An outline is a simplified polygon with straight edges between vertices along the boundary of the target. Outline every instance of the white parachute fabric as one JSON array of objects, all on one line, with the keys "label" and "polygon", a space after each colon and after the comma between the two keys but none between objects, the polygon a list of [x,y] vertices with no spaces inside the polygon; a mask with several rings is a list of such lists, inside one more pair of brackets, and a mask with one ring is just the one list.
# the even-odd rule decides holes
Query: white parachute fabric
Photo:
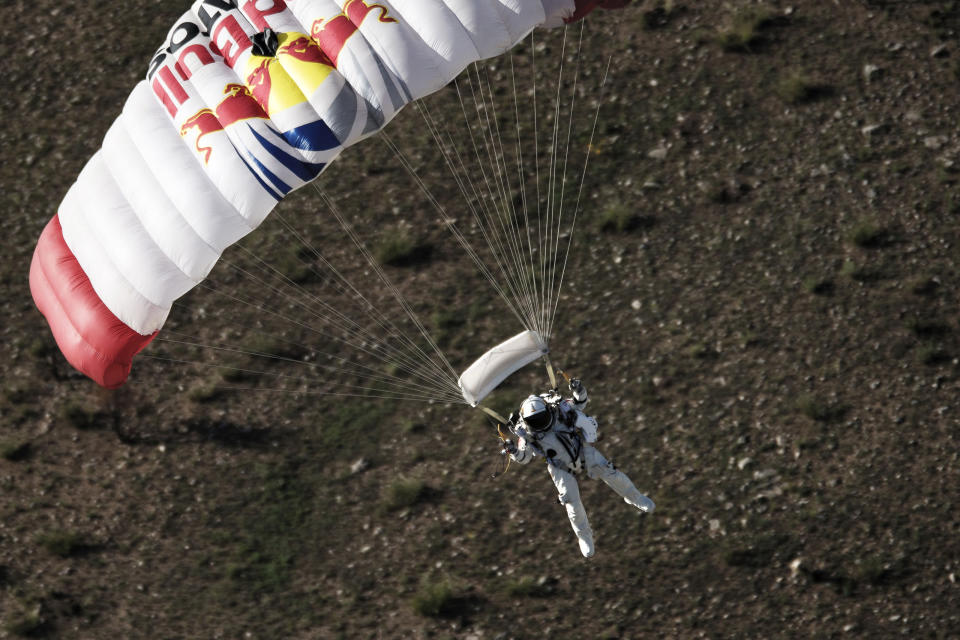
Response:
[{"label": "white parachute fabric", "polygon": [[544,340],[536,331],[527,330],[503,342],[489,350],[468,367],[459,378],[458,383],[464,398],[470,406],[476,406],[500,384],[508,377],[523,367],[548,354],[549,350]]},{"label": "white parachute fabric", "polygon": [[[172,30],[152,62],[147,78],[134,89],[122,113],[62,204],[59,213],[64,238],[105,306],[132,330],[147,336],[163,325],[172,303],[207,275],[224,249],[257,227],[284,195],[312,181],[345,147],[379,130],[406,104],[444,86],[471,62],[503,53],[539,24],[559,22],[574,10],[574,0],[290,0],[227,2],[197,0]],[[278,34],[272,51],[258,50],[258,40],[268,27]]]}]

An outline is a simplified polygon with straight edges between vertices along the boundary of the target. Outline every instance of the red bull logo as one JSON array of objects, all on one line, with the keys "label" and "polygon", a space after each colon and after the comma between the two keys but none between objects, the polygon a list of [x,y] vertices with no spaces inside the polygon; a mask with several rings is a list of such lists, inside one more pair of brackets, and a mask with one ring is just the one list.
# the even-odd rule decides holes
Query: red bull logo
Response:
[{"label": "red bull logo", "polygon": [[363,0],[348,0],[343,9],[342,13],[327,20],[320,19],[315,21],[311,28],[311,36],[319,45],[329,58],[333,66],[337,65],[338,57],[348,41],[358,30],[359,26],[372,11],[379,11],[378,21],[382,23],[397,23],[396,19],[389,16],[387,7],[379,4],[368,4]]},{"label": "red bull logo", "polygon": [[239,84],[228,84],[223,91],[227,95],[213,110],[205,108],[186,119],[180,129],[180,135],[185,137],[192,131],[196,131],[195,149],[203,155],[205,164],[209,161],[212,150],[211,146],[201,144],[203,138],[209,134],[222,131],[227,127],[237,122],[254,118],[269,119],[259,103],[245,85]]}]

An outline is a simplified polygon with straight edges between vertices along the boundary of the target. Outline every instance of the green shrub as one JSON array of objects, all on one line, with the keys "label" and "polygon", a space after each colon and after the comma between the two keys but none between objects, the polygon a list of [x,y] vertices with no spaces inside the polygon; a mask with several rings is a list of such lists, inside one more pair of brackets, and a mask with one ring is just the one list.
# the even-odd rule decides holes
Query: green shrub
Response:
[{"label": "green shrub", "polygon": [[28,611],[21,611],[14,614],[5,621],[4,628],[10,634],[22,637],[32,637],[40,634],[43,629],[45,622],[41,614],[39,605]]},{"label": "green shrub", "polygon": [[205,383],[190,389],[188,393],[188,398],[192,401],[198,403],[203,403],[212,402],[223,395],[223,390],[218,387],[216,383]]},{"label": "green shrub", "polygon": [[69,425],[82,430],[96,428],[103,417],[101,413],[95,409],[83,403],[77,402],[71,402],[61,406],[59,413],[60,418]]},{"label": "green shrub", "polygon": [[949,353],[944,349],[938,345],[932,344],[925,344],[920,347],[917,352],[917,360],[924,365],[933,366],[949,362],[951,358]]},{"label": "green shrub", "polygon": [[842,265],[840,272],[842,276],[847,277],[858,282],[865,283],[875,282],[883,279],[884,275],[881,271],[865,266],[861,265],[849,260]]},{"label": "green shrub", "polygon": [[761,568],[771,565],[778,556],[782,557],[790,554],[795,544],[787,534],[766,533],[758,535],[752,539],[740,544],[734,543],[728,544],[724,550],[724,562],[731,567]]},{"label": "green shrub", "polygon": [[824,402],[809,394],[804,394],[797,401],[796,406],[799,411],[808,417],[818,422],[828,423],[837,421],[843,418],[846,413],[846,408],[838,405],[833,405]]},{"label": "green shrub", "polygon": [[255,381],[262,377],[262,373],[257,372],[240,366],[223,366],[220,374],[223,381],[236,384]]},{"label": "green shrub", "polygon": [[19,461],[24,459],[29,455],[30,449],[30,443],[22,441],[5,441],[0,443],[0,457],[9,461]]},{"label": "green shrub", "polygon": [[889,244],[889,232],[886,228],[871,221],[861,221],[851,232],[849,238],[852,243],[861,248],[868,249],[881,248]]},{"label": "green shrub", "polygon": [[951,328],[948,324],[934,320],[915,318],[911,318],[907,323],[907,327],[913,334],[919,338],[927,339],[945,336],[951,332]]},{"label": "green shrub", "polygon": [[820,296],[830,296],[834,291],[835,287],[833,282],[829,279],[811,277],[804,280],[803,286],[806,291],[812,294]]},{"label": "green shrub", "polygon": [[4,396],[11,404],[21,404],[27,402],[34,396],[34,392],[30,385],[23,383],[14,383],[4,388]]},{"label": "green shrub", "polygon": [[415,266],[428,260],[432,254],[433,249],[430,244],[416,242],[407,232],[396,232],[390,234],[374,247],[373,255],[380,264],[397,267]]},{"label": "green shrub", "polygon": [[645,228],[649,228],[655,225],[655,219],[649,216],[643,216],[638,214],[625,204],[616,203],[607,207],[601,212],[597,222],[599,229],[604,232],[615,233],[623,233]]},{"label": "green shrub", "polygon": [[37,543],[49,552],[53,554],[64,558],[73,556],[81,552],[88,546],[85,541],[83,536],[76,532],[61,530],[57,530],[48,533],[39,535],[36,540]]},{"label": "green shrub", "polygon": [[440,617],[451,614],[456,609],[456,596],[453,588],[448,580],[433,581],[425,580],[418,592],[414,597],[412,603],[414,611],[420,615],[430,617]]},{"label": "green shrub", "polygon": [[749,52],[756,48],[763,39],[762,30],[772,23],[773,15],[768,9],[761,7],[740,7],[734,11],[727,24],[719,30],[716,37],[717,43],[727,52]]},{"label": "green shrub", "polygon": [[674,16],[678,14],[682,11],[682,7],[678,7],[673,0],[658,0],[642,12],[642,22],[644,30],[654,30],[666,27]]},{"label": "green shrub", "polygon": [[401,478],[391,483],[386,489],[383,501],[384,508],[390,511],[403,509],[411,507],[425,499],[429,492],[429,488],[422,480],[413,478]]},{"label": "green shrub", "polygon": [[322,280],[321,274],[312,264],[315,257],[311,250],[302,247],[298,250],[289,250],[281,254],[269,264],[286,279],[297,285],[301,285]]},{"label": "green shrub", "polygon": [[831,92],[827,86],[817,82],[804,74],[799,72],[793,72],[780,79],[776,87],[776,93],[779,98],[788,104],[797,105],[809,103]]},{"label": "green shrub", "polygon": [[506,594],[511,597],[541,597],[549,595],[550,591],[546,579],[542,578],[538,580],[530,576],[524,576],[507,583],[505,590]]},{"label": "green shrub", "polygon": [[258,359],[265,358],[276,358],[294,360],[300,360],[307,352],[306,348],[302,346],[278,336],[262,332],[248,336],[244,340],[242,350],[251,354]]}]

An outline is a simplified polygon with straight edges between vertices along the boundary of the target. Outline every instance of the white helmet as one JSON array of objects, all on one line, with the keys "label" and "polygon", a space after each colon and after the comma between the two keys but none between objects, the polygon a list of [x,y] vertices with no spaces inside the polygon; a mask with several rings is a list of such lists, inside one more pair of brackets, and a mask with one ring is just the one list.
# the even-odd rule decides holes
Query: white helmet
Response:
[{"label": "white helmet", "polygon": [[552,426],[554,419],[551,409],[541,396],[529,396],[522,404],[520,410],[520,415],[526,425],[532,430],[538,432],[546,431]]}]

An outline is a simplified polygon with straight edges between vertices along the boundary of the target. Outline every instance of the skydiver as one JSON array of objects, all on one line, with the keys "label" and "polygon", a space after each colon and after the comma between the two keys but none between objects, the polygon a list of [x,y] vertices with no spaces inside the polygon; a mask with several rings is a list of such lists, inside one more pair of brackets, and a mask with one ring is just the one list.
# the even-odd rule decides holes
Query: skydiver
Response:
[{"label": "skydiver", "polygon": [[588,558],[594,555],[593,534],[582,502],[576,476],[585,470],[588,477],[601,479],[626,501],[644,514],[653,513],[655,506],[654,502],[638,490],[628,476],[621,472],[593,446],[598,438],[598,422],[581,411],[588,401],[588,393],[579,379],[571,379],[568,384],[573,397],[565,399],[554,390],[525,398],[519,410],[510,416],[510,429],[517,437],[517,444],[506,438],[503,445],[503,452],[519,463],[524,465],[537,456],[544,457],[548,464],[548,471],[558,491],[559,501],[565,508],[583,556]]}]

